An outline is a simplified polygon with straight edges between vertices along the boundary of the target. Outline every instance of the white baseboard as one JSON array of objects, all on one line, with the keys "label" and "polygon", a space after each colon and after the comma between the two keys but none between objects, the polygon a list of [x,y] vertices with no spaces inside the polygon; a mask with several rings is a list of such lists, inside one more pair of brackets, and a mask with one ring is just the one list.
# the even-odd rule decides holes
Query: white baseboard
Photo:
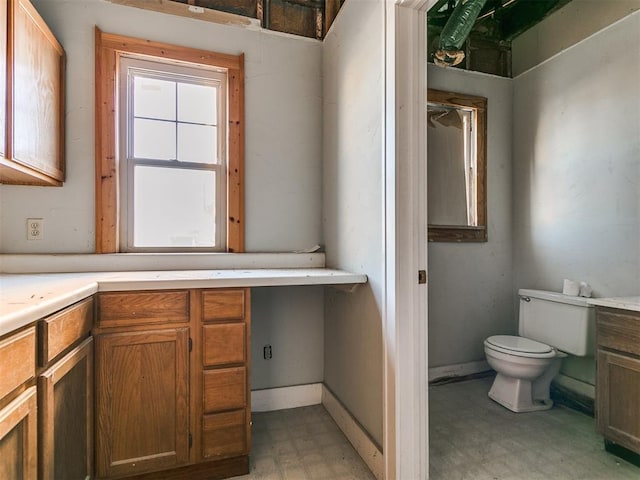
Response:
[{"label": "white baseboard", "polygon": [[449,377],[459,377],[483,372],[491,370],[491,368],[487,362],[483,360],[484,361],[477,361],[465,363],[444,366],[429,368],[428,371],[428,379],[430,382],[439,379]]},{"label": "white baseboard", "polygon": [[251,410],[255,412],[262,412],[301,407],[320,404],[322,401],[322,383],[309,384],[260,390],[253,390],[251,393]]},{"label": "white baseboard", "polygon": [[553,380],[553,384],[554,383],[563,387],[571,391],[579,394],[583,396],[591,399],[595,399],[595,386],[575,379],[571,377],[562,374],[558,374]]},{"label": "white baseboard", "polygon": [[375,476],[377,480],[382,480],[384,471],[384,456],[363,428],[351,415],[326,386],[322,385],[322,403],[325,408],[360,456]]}]

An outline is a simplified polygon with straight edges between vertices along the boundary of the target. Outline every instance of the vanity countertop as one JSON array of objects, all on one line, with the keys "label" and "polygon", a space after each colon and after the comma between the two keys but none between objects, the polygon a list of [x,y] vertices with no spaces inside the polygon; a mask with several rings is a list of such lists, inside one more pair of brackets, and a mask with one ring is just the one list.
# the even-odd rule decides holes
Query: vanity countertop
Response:
[{"label": "vanity countertop", "polygon": [[324,268],[307,268],[271,269],[258,269],[183,270],[167,271],[140,271],[44,274],[0,274],[0,336],[53,313],[75,302],[101,291],[153,290],[162,289],[252,287],[308,285],[354,285],[368,282],[366,275]]},{"label": "vanity countertop", "polygon": [[621,297],[599,298],[593,298],[588,300],[588,303],[592,305],[606,307],[633,311],[640,312],[640,296],[634,296],[632,297]]}]

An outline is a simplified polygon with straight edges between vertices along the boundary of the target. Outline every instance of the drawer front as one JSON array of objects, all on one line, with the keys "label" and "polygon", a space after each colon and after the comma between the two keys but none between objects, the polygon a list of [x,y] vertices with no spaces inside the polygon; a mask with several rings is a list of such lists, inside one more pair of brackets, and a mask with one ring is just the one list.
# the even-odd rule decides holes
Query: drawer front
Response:
[{"label": "drawer front", "polygon": [[597,332],[597,346],[629,353],[640,356],[640,313],[634,313],[622,310],[598,308],[596,316]]},{"label": "drawer front", "polygon": [[93,324],[93,311],[94,303],[93,298],[88,298],[54,315],[44,319],[39,325],[40,359],[40,366],[44,366],[69,347],[89,334]]},{"label": "drawer front", "polygon": [[2,369],[2,373],[0,376],[0,401],[6,395],[30,379],[35,377],[36,363],[36,328],[33,326],[0,341],[0,365]]},{"label": "drawer front", "polygon": [[236,364],[245,362],[245,323],[226,323],[224,324],[210,324],[203,327],[203,339],[204,344],[203,359],[204,366],[212,366],[228,364]]},{"label": "drawer front", "polygon": [[245,291],[242,289],[232,289],[226,290],[223,289],[219,290],[211,290],[203,292],[203,319],[206,323],[208,321],[231,320],[240,320],[244,319],[245,313]]},{"label": "drawer front", "polygon": [[233,456],[247,454],[247,430],[245,422],[245,410],[235,411],[209,415],[205,415],[203,419],[202,446],[202,454],[204,458]]},{"label": "drawer front", "polygon": [[211,370],[204,371],[204,389],[203,393],[204,399],[204,412],[207,413],[224,410],[243,408],[247,405],[246,392],[246,369],[242,367]]},{"label": "drawer front", "polygon": [[185,290],[179,291],[165,291],[121,293],[101,293],[98,297],[98,318],[97,323],[100,328],[140,325],[155,324],[180,323],[189,321],[189,293]]}]

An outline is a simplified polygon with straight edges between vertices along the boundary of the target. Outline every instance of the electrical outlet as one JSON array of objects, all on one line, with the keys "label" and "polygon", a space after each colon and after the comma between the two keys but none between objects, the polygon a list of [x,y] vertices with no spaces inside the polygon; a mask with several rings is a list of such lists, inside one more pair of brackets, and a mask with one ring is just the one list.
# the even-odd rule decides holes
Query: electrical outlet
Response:
[{"label": "electrical outlet", "polygon": [[27,240],[43,240],[43,218],[28,218],[26,223],[27,229]]},{"label": "electrical outlet", "polygon": [[272,349],[271,345],[265,345],[263,349],[263,355],[265,360],[270,360],[272,357]]}]

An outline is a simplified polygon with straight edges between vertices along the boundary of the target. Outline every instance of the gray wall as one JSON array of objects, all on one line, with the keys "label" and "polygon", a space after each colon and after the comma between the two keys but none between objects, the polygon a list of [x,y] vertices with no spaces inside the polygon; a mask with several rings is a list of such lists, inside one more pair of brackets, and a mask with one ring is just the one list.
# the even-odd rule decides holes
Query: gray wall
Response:
[{"label": "gray wall", "polygon": [[[0,253],[93,253],[94,246],[94,24],[104,31],[234,54],[245,52],[246,72],[246,244],[248,251],[287,251],[306,248],[321,241],[321,195],[322,43],[313,40],[167,15],[95,0],[34,0],[34,4],[64,47],[67,55],[66,141],[67,180],[62,188],[0,186]],[[261,356],[254,351],[253,386],[259,388],[316,382],[322,380],[323,358],[323,290],[315,287],[308,290],[292,288],[274,289],[272,294],[257,290],[253,297],[253,341]],[[45,222],[44,241],[26,242],[25,221],[26,217],[43,217]],[[271,342],[275,359],[263,365],[261,346]]]},{"label": "gray wall", "polygon": [[[594,287],[594,295],[600,297],[638,294],[640,290],[640,13],[635,13],[516,78],[514,82],[514,258],[515,266],[514,285],[560,291],[563,278],[586,281]],[[567,361],[564,373],[587,383],[593,383],[594,361]]]},{"label": "gray wall", "polygon": [[428,71],[428,87],[432,88],[487,97],[487,161],[488,237],[487,243],[428,243],[429,291],[429,368],[485,360],[483,342],[486,337],[495,334],[513,334],[518,331],[514,313],[512,278],[512,191],[511,187],[512,93],[512,80],[504,78],[454,69],[443,69],[429,64]]},{"label": "gray wall", "polygon": [[350,294],[327,288],[325,300],[325,382],[379,445],[382,443],[382,386],[383,366],[381,310],[383,302],[383,277],[384,255],[383,218],[384,106],[384,2],[350,0],[345,3],[325,40],[323,51],[324,93],[324,123],[323,222],[328,265],[367,274],[370,282]]},{"label": "gray wall", "polygon": [[518,75],[587,38],[605,27],[626,16],[633,11],[640,9],[640,0],[573,0],[543,21],[514,39],[512,43],[512,69],[514,77]]}]

